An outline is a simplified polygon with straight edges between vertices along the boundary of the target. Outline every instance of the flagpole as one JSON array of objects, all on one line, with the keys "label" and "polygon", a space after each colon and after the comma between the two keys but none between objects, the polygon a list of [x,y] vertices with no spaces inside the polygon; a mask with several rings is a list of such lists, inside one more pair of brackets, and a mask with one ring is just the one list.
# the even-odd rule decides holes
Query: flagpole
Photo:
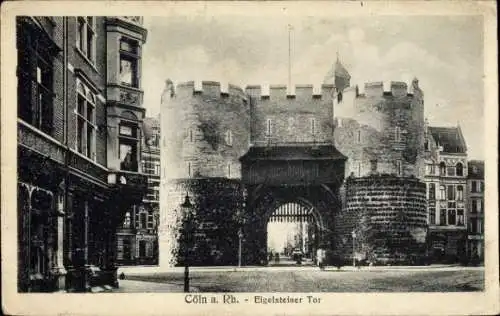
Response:
[{"label": "flagpole", "polygon": [[289,23],[288,25],[288,89],[290,89],[289,91],[291,91],[291,30],[292,27]]}]

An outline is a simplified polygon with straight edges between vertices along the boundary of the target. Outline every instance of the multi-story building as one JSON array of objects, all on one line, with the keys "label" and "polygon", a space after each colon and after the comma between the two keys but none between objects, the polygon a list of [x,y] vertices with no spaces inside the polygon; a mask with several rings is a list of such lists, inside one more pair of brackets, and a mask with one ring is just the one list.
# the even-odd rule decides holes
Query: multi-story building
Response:
[{"label": "multi-story building", "polygon": [[484,161],[474,160],[468,161],[468,176],[467,181],[468,203],[467,219],[468,223],[468,230],[467,253],[469,259],[478,263],[484,261],[484,209]]},{"label": "multi-story building", "polygon": [[18,286],[19,292],[62,291],[88,291],[98,286],[110,285],[117,286],[116,267],[116,229],[128,208],[141,202],[145,189],[145,176],[141,174],[141,148],[140,137],[145,110],[142,106],[141,71],[141,51],[147,32],[142,26],[142,17],[94,17],[90,16],[66,17],[33,17],[23,16],[16,19],[17,44],[18,150]]},{"label": "multi-story building", "polygon": [[160,171],[160,150],[159,145],[160,135],[159,120],[155,118],[144,118],[143,125],[142,158],[141,163],[143,173],[147,175],[147,190],[141,204],[134,206],[126,212],[124,220],[117,232],[117,262],[122,265],[129,265],[158,264],[158,237],[157,233],[158,225],[159,205]]},{"label": "multi-story building", "polygon": [[426,125],[426,139],[425,144],[426,160],[425,180],[427,187],[429,234],[428,240],[429,244],[429,255],[432,262],[455,262],[464,259],[466,246],[467,224],[466,212],[467,200],[467,146],[460,127],[431,127]]}]

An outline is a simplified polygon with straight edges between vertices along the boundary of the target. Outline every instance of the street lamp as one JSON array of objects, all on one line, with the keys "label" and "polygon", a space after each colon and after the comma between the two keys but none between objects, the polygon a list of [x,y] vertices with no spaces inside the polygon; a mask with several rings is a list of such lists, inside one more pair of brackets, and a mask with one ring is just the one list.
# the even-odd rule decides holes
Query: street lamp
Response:
[{"label": "street lamp", "polygon": [[351,233],[352,238],[353,242],[353,248],[352,252],[353,260],[353,267],[357,266],[356,265],[355,258],[355,244],[356,232],[353,230]]},{"label": "street lamp", "polygon": [[191,202],[188,194],[186,194],[184,202],[180,205],[183,213],[185,216],[183,221],[184,225],[183,233],[185,237],[184,240],[185,241],[184,246],[184,292],[189,292],[189,257],[191,234],[192,233],[191,228],[191,211],[193,206]]}]

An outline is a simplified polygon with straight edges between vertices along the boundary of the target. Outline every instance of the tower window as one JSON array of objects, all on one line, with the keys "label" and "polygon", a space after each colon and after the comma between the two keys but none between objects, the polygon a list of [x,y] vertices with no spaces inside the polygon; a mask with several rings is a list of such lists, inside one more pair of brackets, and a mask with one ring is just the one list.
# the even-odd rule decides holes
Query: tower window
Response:
[{"label": "tower window", "polygon": [[395,128],[395,140],[396,142],[400,142],[401,140],[401,133],[400,128],[401,127],[397,126]]},{"label": "tower window", "polygon": [[233,136],[231,131],[229,130],[227,130],[225,134],[225,141],[228,146],[232,146],[233,142]]},{"label": "tower window", "polygon": [[272,119],[267,119],[266,132],[266,136],[271,136],[272,134]]},{"label": "tower window", "polygon": [[396,162],[397,174],[398,176],[402,176],[403,174],[403,165],[401,160],[397,160]]}]

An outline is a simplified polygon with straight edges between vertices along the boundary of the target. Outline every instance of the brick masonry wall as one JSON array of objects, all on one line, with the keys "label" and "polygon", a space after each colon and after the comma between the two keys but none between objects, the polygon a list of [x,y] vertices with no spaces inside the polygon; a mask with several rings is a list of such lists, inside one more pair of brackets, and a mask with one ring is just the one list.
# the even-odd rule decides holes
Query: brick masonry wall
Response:
[{"label": "brick masonry wall", "polygon": [[336,214],[335,227],[335,249],[336,255],[347,260],[353,256],[353,240],[350,232],[355,231],[357,235],[355,242],[355,252],[359,255],[362,249],[370,249],[376,261],[386,263],[416,260],[422,260],[425,256],[427,233],[426,196],[425,185],[417,179],[411,178],[403,178],[388,176],[370,176],[366,177],[346,179],[343,190],[345,203],[340,213]]},{"label": "brick masonry wall", "polygon": [[[392,82],[391,91],[383,92],[383,83],[368,83],[365,87],[365,94],[357,95],[349,91],[346,100],[334,107],[342,109],[336,117],[336,125],[334,134],[336,147],[349,158],[346,164],[345,175],[349,176],[352,172],[356,176],[365,176],[371,173],[371,161],[377,160],[377,173],[398,175],[397,160],[402,162],[402,176],[412,176],[421,177],[423,173],[424,137],[423,130],[424,126],[422,92],[415,88],[413,94],[407,94],[406,85]],[[400,131],[400,140],[396,140],[396,126]]]}]

